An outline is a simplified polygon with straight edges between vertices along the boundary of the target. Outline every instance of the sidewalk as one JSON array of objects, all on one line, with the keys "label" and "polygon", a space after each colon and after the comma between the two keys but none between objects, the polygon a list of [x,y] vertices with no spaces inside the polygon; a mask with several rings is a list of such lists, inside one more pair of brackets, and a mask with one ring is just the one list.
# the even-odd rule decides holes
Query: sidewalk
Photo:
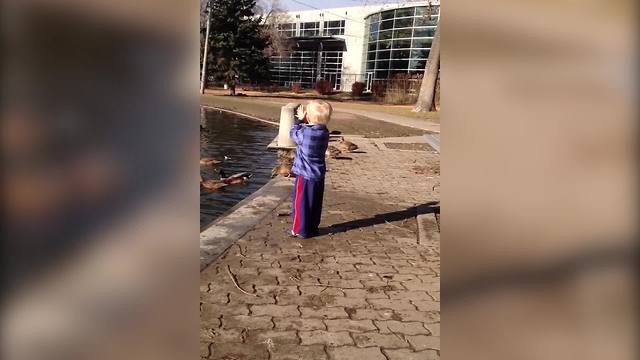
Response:
[{"label": "sidewalk", "polygon": [[[439,212],[437,190],[431,190],[438,181],[439,158],[435,151],[393,150],[394,139],[369,139],[354,137],[349,139],[360,146],[359,152],[348,154],[349,159],[329,160],[322,226],[325,234],[314,239],[302,240],[289,238],[286,234],[291,224],[289,198],[262,220],[201,273],[201,357],[209,359],[391,359],[438,359],[440,326],[439,292],[439,237],[434,212]],[[424,222],[421,227],[422,238],[418,238],[417,214],[435,220]],[[381,148],[375,141],[388,145]]]},{"label": "sidewalk", "polygon": [[440,133],[440,124],[424,120],[403,116],[374,111],[366,110],[354,109],[337,106],[333,108],[337,112],[343,112],[366,117],[399,125],[436,133]]}]

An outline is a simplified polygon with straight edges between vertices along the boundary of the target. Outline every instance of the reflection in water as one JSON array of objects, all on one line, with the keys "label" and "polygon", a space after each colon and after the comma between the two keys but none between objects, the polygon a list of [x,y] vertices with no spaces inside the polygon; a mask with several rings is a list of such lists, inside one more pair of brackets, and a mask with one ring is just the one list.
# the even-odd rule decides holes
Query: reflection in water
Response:
[{"label": "reflection in water", "polygon": [[[217,159],[223,159],[226,155],[229,159],[224,161],[221,167],[227,175],[247,171],[252,172],[253,176],[248,184],[242,185],[233,185],[226,187],[222,192],[209,193],[201,190],[200,205],[200,224],[202,228],[246,197],[256,191],[270,180],[272,169],[276,163],[276,152],[267,151],[266,147],[274,138],[277,134],[278,128],[263,123],[214,110],[208,110],[202,109],[203,115],[200,139],[201,143],[201,157],[211,157]],[[206,179],[217,179],[219,167],[201,166],[201,175]]]}]

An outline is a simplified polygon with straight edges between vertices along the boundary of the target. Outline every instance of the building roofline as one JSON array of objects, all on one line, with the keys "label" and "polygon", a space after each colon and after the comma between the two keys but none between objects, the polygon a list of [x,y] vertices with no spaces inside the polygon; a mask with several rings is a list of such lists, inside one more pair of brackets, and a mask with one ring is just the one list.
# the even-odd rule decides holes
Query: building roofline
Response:
[{"label": "building roofline", "polygon": [[[287,15],[306,14],[321,12],[325,12],[329,13],[332,12],[348,10],[353,9],[373,9],[365,17],[370,15],[381,11],[390,10],[394,9],[428,5],[429,3],[432,5],[440,5],[440,0],[436,0],[432,1],[419,1],[407,3],[392,3],[380,5],[366,5],[342,7],[330,8],[316,9],[300,10],[286,11]],[[350,15],[346,15],[334,14],[337,16],[344,16],[348,17]]]}]

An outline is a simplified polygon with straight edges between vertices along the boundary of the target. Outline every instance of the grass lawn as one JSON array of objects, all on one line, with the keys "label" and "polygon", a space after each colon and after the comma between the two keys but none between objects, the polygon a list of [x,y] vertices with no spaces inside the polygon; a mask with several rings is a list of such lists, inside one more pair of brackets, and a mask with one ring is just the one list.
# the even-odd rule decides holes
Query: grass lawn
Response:
[{"label": "grass lawn", "polygon": [[[301,101],[315,99],[321,99],[329,102],[335,107],[348,108],[356,110],[362,110],[373,111],[414,118],[436,123],[440,122],[439,112],[412,112],[414,105],[389,105],[377,103],[372,101],[354,100],[342,98],[338,99],[334,96],[327,97],[319,96],[312,92],[297,94],[291,92],[269,93],[265,93],[254,91],[239,91],[249,98],[283,104],[294,101]],[[212,89],[207,91],[207,95],[219,95],[224,96],[228,94],[227,90]],[[237,98],[245,98],[243,95]]]}]

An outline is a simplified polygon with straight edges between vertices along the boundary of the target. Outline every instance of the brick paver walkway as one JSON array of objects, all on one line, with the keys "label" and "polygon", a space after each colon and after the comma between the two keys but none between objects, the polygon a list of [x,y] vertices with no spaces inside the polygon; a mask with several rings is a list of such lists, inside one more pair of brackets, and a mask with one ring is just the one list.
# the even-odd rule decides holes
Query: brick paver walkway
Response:
[{"label": "brick paver walkway", "polygon": [[[348,154],[351,160],[330,160],[322,224],[324,235],[308,240],[291,239],[286,234],[292,220],[286,214],[289,203],[283,204],[201,273],[201,358],[214,359],[438,359],[440,341],[439,238],[418,241],[416,219],[417,209],[428,214],[436,209],[438,173],[438,155],[433,152],[388,150],[367,139],[351,138],[363,152]],[[245,293],[235,286],[232,275]]]}]

